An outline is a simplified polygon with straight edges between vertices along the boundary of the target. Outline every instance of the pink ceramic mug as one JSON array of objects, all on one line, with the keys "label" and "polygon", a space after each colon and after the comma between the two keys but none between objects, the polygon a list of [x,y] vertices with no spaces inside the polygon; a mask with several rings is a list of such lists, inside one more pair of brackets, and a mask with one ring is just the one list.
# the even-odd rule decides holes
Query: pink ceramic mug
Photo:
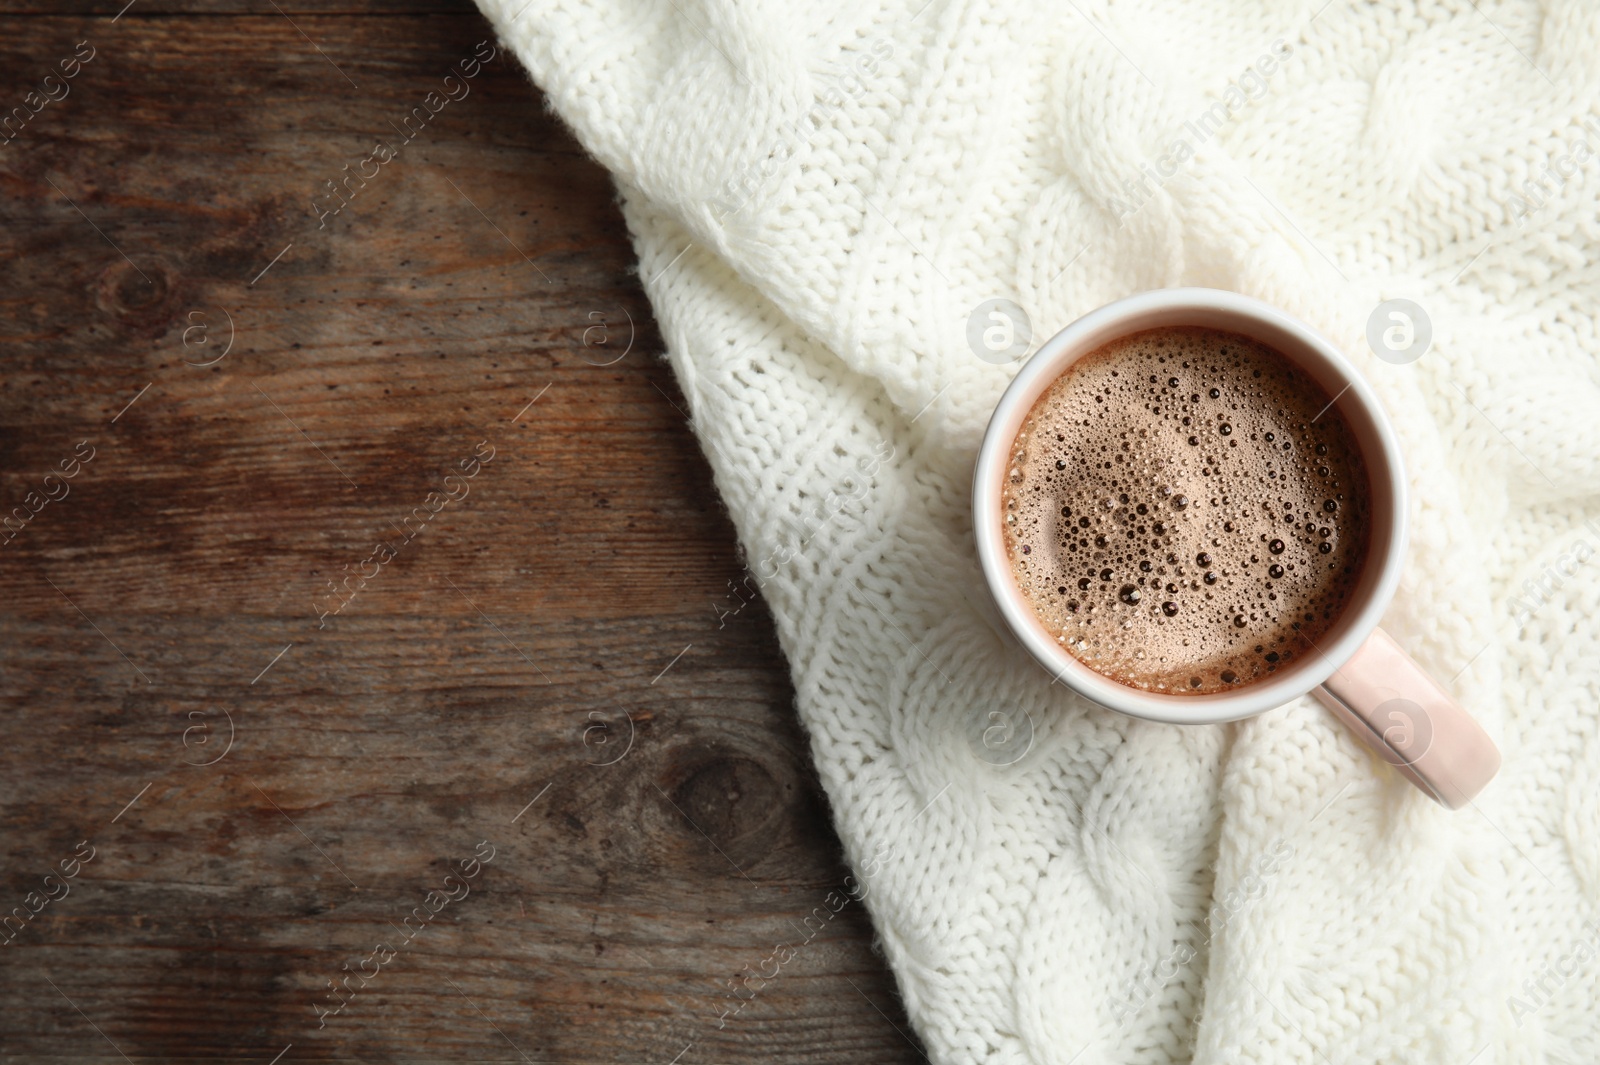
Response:
[{"label": "pink ceramic mug", "polygon": [[[1001,398],[986,430],[974,474],[974,528],[979,556],[991,594],[1007,624],[1030,654],[1061,683],[1100,705],[1139,718],[1178,724],[1218,723],[1250,717],[1311,692],[1372,749],[1433,798],[1452,810],[1467,804],[1500,768],[1500,753],[1484,730],[1377,625],[1398,584],[1407,544],[1406,479],[1395,435],[1370,387],[1327,338],[1286,313],[1252,298],[1221,290],[1186,288],[1147,292],[1107,305],[1077,320],[1042,345],[1018,373]],[[1193,696],[1152,693],[1123,685],[1081,663],[1054,640],[1015,583],[1003,536],[1001,494],[1013,442],[1034,403],[1072,362],[1114,339],[1140,331],[1169,326],[1209,327],[1246,335],[1275,349],[1311,376],[1337,404],[1361,446],[1371,489],[1371,540],[1365,565],[1344,613],[1315,647],[1291,666],[1229,692]]]}]

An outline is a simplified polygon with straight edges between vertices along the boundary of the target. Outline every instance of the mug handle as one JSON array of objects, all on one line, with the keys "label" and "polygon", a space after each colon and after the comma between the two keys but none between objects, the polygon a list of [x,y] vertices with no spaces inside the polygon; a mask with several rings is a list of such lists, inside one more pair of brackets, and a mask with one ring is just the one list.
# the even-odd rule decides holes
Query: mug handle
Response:
[{"label": "mug handle", "polygon": [[1350,660],[1312,694],[1372,750],[1440,804],[1453,811],[1467,805],[1495,775],[1501,764],[1500,752],[1484,729],[1443,690],[1382,628],[1375,629]]}]

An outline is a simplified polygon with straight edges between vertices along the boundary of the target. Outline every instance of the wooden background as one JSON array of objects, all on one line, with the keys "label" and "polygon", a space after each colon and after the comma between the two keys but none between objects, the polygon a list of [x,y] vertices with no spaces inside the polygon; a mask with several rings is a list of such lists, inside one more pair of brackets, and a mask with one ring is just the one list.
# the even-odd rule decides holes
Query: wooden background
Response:
[{"label": "wooden background", "polygon": [[[920,1057],[860,906],[850,902],[807,942],[805,920],[845,878],[769,617],[758,602],[719,623],[713,605],[743,573],[733,533],[681,410],[607,177],[549,114],[512,57],[502,53],[324,227],[311,202],[348,171],[492,32],[468,2],[250,0],[198,3],[0,0],[0,105],[9,113],[87,39],[96,56],[1,149],[0,511],[20,514],[0,537],[0,826],[0,1058],[35,1061],[493,1060],[535,1062],[908,1062]],[[398,927],[485,840],[494,851],[462,897],[340,999],[328,988],[402,943]],[[408,544],[397,529],[476,449],[495,456]],[[785,943],[800,946],[774,979],[733,985]],[[43,480],[78,449],[94,456],[69,480]],[[358,591],[323,622],[329,580]],[[93,850],[73,879],[43,879],[65,859]],[[399,546],[384,565],[371,561],[378,540]]]}]

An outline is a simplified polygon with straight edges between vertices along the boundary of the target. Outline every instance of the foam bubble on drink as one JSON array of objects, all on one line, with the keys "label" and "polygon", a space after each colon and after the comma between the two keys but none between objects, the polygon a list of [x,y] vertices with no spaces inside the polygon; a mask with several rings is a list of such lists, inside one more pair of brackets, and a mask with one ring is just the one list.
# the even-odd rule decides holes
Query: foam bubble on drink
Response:
[{"label": "foam bubble on drink", "polygon": [[1270,347],[1240,335],[1198,327],[1169,327],[1122,337],[1079,359],[1036,401],[1014,443],[1002,501],[1005,537],[1015,579],[1047,630],[1071,654],[1098,672],[1130,687],[1166,694],[1206,694],[1233,689],[1276,672],[1310,653],[1342,613],[1359,578],[1367,550],[1370,498],[1367,476],[1354,435],[1330,398],[1313,380]]}]

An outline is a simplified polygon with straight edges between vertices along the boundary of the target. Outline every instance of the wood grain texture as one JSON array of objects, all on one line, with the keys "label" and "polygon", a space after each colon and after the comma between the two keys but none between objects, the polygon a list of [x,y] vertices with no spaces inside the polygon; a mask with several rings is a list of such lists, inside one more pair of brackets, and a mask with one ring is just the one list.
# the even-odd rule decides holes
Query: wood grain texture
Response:
[{"label": "wood grain texture", "polygon": [[[7,0],[15,31],[0,41],[9,109],[85,39],[96,55],[0,149],[0,339],[0,597],[0,709],[7,725],[0,784],[0,1057],[34,1061],[255,1061],[324,1059],[570,1062],[908,1062],[919,1057],[860,903],[841,896],[845,875],[769,618],[758,601],[719,621],[716,610],[743,566],[667,367],[607,177],[546,112],[511,57],[500,54],[406,141],[403,121],[491,31],[469,4],[369,5],[209,5],[207,18],[159,3],[52,5],[53,15]],[[332,216],[326,183],[361,167],[379,139],[397,150]],[[460,866],[485,840],[493,855],[463,882]],[[93,850],[67,879],[60,864]]]}]

